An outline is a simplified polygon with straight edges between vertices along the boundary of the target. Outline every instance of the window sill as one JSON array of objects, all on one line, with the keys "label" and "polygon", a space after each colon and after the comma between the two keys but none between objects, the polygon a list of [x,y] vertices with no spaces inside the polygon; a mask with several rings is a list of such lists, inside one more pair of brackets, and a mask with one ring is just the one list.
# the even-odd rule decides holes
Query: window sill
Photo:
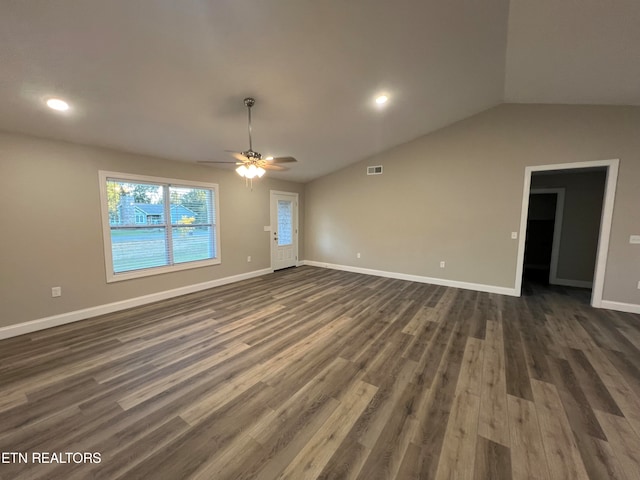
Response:
[{"label": "window sill", "polygon": [[183,263],[169,266],[157,267],[126,272],[118,273],[107,273],[107,283],[111,283],[128,280],[164,274],[174,272],[222,264],[220,259],[212,259],[210,260],[206,260]]}]

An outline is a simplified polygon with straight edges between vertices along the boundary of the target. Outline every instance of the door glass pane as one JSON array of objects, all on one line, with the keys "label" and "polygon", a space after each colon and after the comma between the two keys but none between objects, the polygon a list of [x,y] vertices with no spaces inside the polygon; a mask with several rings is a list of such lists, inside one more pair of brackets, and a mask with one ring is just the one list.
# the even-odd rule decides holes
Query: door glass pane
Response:
[{"label": "door glass pane", "polygon": [[277,216],[278,218],[278,246],[283,246],[292,245],[293,232],[292,205],[292,201],[288,200],[278,200]]}]

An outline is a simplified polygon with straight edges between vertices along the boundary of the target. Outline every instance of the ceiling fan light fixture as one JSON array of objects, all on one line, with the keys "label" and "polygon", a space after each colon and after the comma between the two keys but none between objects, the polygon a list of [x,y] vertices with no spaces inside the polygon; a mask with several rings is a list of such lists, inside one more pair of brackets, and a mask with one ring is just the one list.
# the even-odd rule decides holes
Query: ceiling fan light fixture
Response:
[{"label": "ceiling fan light fixture", "polygon": [[54,110],[61,111],[66,111],[70,108],[69,104],[65,101],[61,99],[57,98],[51,98],[46,101],[46,105],[50,108]]},{"label": "ceiling fan light fixture", "polygon": [[237,168],[236,171],[240,176],[248,179],[252,179],[256,177],[260,178],[265,174],[266,170],[263,168],[252,163],[248,165],[242,165]]},{"label": "ceiling fan light fixture", "polygon": [[378,105],[382,105],[386,103],[388,100],[388,96],[386,95],[380,95],[376,97],[375,101]]},{"label": "ceiling fan light fixture", "polygon": [[257,174],[257,167],[254,165],[256,164],[251,164],[247,169],[245,176],[250,179],[254,178]]}]

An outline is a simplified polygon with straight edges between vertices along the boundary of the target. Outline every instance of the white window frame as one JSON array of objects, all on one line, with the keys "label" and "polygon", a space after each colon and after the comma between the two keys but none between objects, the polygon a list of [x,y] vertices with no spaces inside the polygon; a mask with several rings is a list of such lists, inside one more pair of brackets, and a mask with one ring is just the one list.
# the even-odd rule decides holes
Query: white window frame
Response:
[{"label": "white window frame", "polygon": [[[219,188],[217,184],[150,176],[99,170],[99,180],[104,252],[107,283],[157,275],[172,272],[221,264],[220,227]],[[136,183],[147,183],[165,185],[176,187],[189,187],[213,190],[213,205],[215,213],[214,229],[216,252],[216,258],[210,259],[155,267],[119,273],[113,272],[113,265],[111,235],[111,226],[109,220],[106,185],[108,179]],[[171,230],[171,220],[169,215],[167,228]]]}]

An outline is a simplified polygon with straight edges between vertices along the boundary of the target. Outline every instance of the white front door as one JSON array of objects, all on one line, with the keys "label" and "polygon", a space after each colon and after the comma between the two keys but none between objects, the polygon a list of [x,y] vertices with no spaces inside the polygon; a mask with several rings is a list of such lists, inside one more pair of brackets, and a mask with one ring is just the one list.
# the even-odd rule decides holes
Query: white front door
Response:
[{"label": "white front door", "polygon": [[294,193],[271,191],[271,265],[273,270],[276,270],[297,265],[298,249],[298,194]]}]

